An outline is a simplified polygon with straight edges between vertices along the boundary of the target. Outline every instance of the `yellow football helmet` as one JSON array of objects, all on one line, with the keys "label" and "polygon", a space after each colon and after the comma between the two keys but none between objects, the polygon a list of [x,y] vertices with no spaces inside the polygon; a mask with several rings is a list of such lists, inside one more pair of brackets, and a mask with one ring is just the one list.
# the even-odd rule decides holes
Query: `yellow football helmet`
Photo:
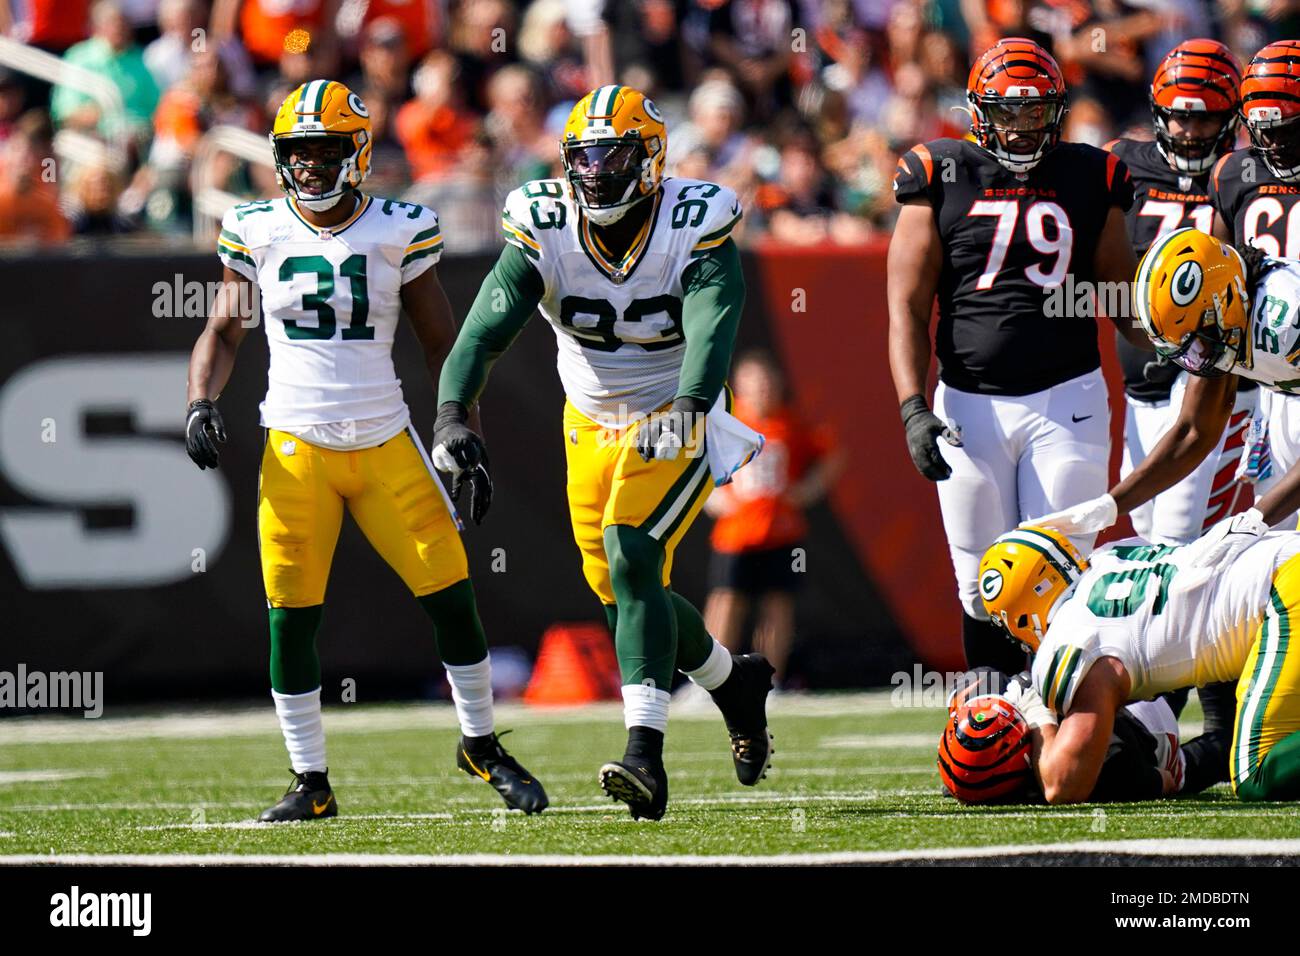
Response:
[{"label": "yellow football helmet", "polygon": [[[270,137],[277,170],[282,188],[308,209],[320,211],[333,207],[349,189],[359,187],[369,173],[372,148],[371,125],[367,110],[360,97],[340,82],[329,80],[313,80],[302,85],[288,96],[278,110]],[[313,169],[320,175],[308,177],[309,183],[300,183],[293,173],[303,169]],[[317,140],[320,145],[311,147],[314,155],[303,157],[304,140]],[[295,152],[299,153],[297,162],[292,161]]]},{"label": "yellow football helmet", "polygon": [[1154,242],[1140,263],[1134,289],[1135,309],[1141,325],[1159,353],[1193,374],[1211,376],[1229,372],[1242,355],[1249,311],[1245,264],[1235,248],[1190,226],[1165,234]]},{"label": "yellow football helmet", "polygon": [[1025,527],[1001,535],[985,553],[979,567],[979,592],[990,618],[1031,653],[1036,651],[1058,606],[1067,598],[1089,565],[1065,536],[1051,528]]},{"label": "yellow football helmet", "polygon": [[666,159],[667,134],[662,116],[652,100],[631,87],[612,85],[592,90],[575,105],[566,122],[560,146],[563,166],[577,202],[590,220],[599,225],[608,225],[621,219],[636,203],[655,194],[662,184]]}]

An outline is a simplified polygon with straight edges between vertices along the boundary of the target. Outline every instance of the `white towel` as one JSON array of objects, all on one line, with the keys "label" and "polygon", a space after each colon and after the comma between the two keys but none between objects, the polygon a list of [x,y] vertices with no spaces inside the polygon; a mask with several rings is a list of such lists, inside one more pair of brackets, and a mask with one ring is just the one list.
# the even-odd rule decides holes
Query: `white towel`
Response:
[{"label": "white towel", "polygon": [[705,428],[705,446],[709,466],[716,487],[730,482],[735,472],[748,463],[761,452],[765,444],[765,437],[736,418],[726,411],[725,390],[706,417]]}]

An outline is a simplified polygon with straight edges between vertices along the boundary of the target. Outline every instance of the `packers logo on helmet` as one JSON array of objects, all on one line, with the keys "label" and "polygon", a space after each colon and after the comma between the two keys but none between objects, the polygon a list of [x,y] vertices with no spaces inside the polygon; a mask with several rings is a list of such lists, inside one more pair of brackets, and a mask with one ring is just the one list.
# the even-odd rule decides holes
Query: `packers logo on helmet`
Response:
[{"label": "packers logo on helmet", "polygon": [[1089,565],[1069,540],[1054,529],[1031,527],[1018,529],[1000,536],[985,553],[981,561],[979,578],[982,601],[991,619],[1030,652],[1036,651],[1057,608],[1071,592]]},{"label": "packers logo on helmet", "polygon": [[637,203],[655,194],[661,186],[666,159],[666,129],[661,115],[655,104],[640,92],[629,87],[610,85],[591,91],[575,105],[566,122],[561,143],[562,163],[576,201],[588,218],[598,225],[608,225],[619,220]]},{"label": "packers logo on helmet", "polygon": [[1234,248],[1194,228],[1183,228],[1164,235],[1151,246],[1139,266],[1134,292],[1136,315],[1156,349],[1178,365],[1195,375],[1211,376],[1227,373],[1242,356],[1249,306],[1245,263]]},{"label": "packers logo on helmet", "polygon": [[282,188],[306,208],[319,211],[333,207],[348,190],[358,188],[369,173],[372,148],[371,125],[367,110],[359,96],[337,81],[313,80],[302,85],[287,97],[277,113],[270,136],[277,171]]}]

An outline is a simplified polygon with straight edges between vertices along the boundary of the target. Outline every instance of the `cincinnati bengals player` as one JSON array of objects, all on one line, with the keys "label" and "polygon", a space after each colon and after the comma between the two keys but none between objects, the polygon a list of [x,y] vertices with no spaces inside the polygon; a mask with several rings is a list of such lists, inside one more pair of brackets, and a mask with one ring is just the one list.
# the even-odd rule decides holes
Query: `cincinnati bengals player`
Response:
[{"label": "cincinnati bengals player", "polygon": [[[962,633],[968,666],[991,665],[1009,674],[1021,671],[1025,660],[991,623],[979,599],[976,574],[984,549],[1023,518],[1106,488],[1109,447],[1109,413],[1093,318],[1045,316],[1047,298],[1072,274],[1074,281],[1130,283],[1136,266],[1123,219],[1132,202],[1131,178],[1121,159],[1091,146],[1059,142],[1066,108],[1066,86],[1056,61],[1029,39],[1003,39],[980,56],[969,74],[968,91],[974,141],[943,139],[916,146],[901,158],[894,187],[902,208],[888,257],[891,367],[912,460],[923,476],[936,482],[964,615]],[[941,376],[931,412],[924,395],[930,359],[929,323],[936,295],[940,306],[936,344]],[[1131,326],[1126,330],[1140,346],[1146,339]],[[1089,550],[1094,537],[1085,534],[1077,543]],[[937,439],[948,429],[950,436],[941,453]]]},{"label": "cincinnati bengals player", "polygon": [[[1238,122],[1242,70],[1232,53],[1221,42],[1194,38],[1180,44],[1167,54],[1155,73],[1149,94],[1155,140],[1117,139],[1103,147],[1121,157],[1133,177],[1135,201],[1128,215],[1128,231],[1136,254],[1140,257],[1157,237],[1187,225],[1210,234],[1215,221],[1209,193],[1209,172],[1218,159],[1233,149]],[[1238,497],[1249,494],[1235,478],[1235,466],[1257,394],[1253,387],[1238,390],[1234,411],[1216,449],[1182,481],[1130,513],[1136,534],[1150,542],[1187,543],[1238,508]],[[1117,349],[1124,375],[1126,404],[1125,444],[1121,476],[1126,476],[1144,460],[1175,419],[1189,383],[1187,374],[1171,362],[1153,362],[1151,352],[1134,348],[1118,335]]]}]

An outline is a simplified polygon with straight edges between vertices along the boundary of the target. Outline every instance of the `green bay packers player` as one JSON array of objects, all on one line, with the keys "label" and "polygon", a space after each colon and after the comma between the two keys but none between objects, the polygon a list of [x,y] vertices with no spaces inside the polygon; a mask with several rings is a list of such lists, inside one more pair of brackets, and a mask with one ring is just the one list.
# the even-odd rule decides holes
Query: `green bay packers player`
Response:
[{"label": "green bay packers player", "polygon": [[662,753],[674,667],[711,692],[730,730],[735,768],[742,784],[755,785],[769,766],[771,748],[764,707],[773,669],[759,654],[733,657],[707,634],[698,610],[669,587],[674,550],[698,514],[712,487],[761,448],[761,438],[727,414],[724,385],[745,293],[738,253],[730,234],[742,215],[735,193],[714,183],[663,177],[667,131],[653,102],[629,87],[606,86],[589,93],[572,109],[560,143],[565,178],[529,182],[509,195],[502,218],[507,246],[485,281],[442,371],[434,449],[461,470],[482,467],[485,446],[469,420],[493,364],[538,308],[558,339],[558,369],[567,397],[563,418],[569,508],[586,580],[605,608],[620,664],[628,741],[624,758],[604,764],[598,777],[607,794],[626,803],[636,818],[660,819],[665,811],[669,788]]},{"label": "green bay packers player", "polygon": [[[244,203],[225,214],[218,242],[227,291],[247,282],[258,285],[270,351],[267,394],[260,411],[266,436],[260,476],[258,522],[261,562],[270,620],[272,693],[296,780],[281,801],[261,814],[264,823],[334,817],[338,807],[328,781],[316,640],[330,568],[345,506],[373,546],[409,587],[434,623],[434,637],[449,679],[462,733],[456,759],[461,769],[490,783],[512,808],[538,813],[548,805],[543,786],[503,749],[494,730],[489,657],[458,532],[459,521],[414,432],[390,355],[400,312],[404,309],[423,347],[430,373],[436,375],[456,328],[435,270],[443,243],[436,213],[421,206],[364,195],[358,190],[369,170],[372,145],[368,114],[361,99],[338,81],[314,80],[298,88],[282,103],[270,137],[284,198]],[[217,442],[226,438],[215,401],[228,380],[248,324],[230,303],[251,300],[237,294],[219,298],[191,356],[188,387],[187,451],[200,468],[218,466]],[[471,511],[479,518],[490,490],[475,475]]]},{"label": "green bay packers player", "polygon": [[[1085,561],[1064,535],[1046,527],[1027,527],[1002,535],[981,560],[980,589],[987,611],[1009,635],[1033,654],[1032,688],[1057,719],[1041,722],[1042,740],[1035,762],[1043,793],[1049,803],[1081,802],[1093,791],[1109,747],[1117,713],[1127,702],[1147,700],[1172,689],[1229,680],[1237,682],[1237,711],[1229,756],[1232,790],[1243,800],[1288,800],[1300,797],[1300,651],[1289,640],[1300,623],[1300,533],[1270,531],[1225,564],[1212,561],[1213,542],[1203,539],[1181,546],[1153,545],[1134,538],[1101,548]],[[1191,780],[1183,788],[1200,789]]]}]

